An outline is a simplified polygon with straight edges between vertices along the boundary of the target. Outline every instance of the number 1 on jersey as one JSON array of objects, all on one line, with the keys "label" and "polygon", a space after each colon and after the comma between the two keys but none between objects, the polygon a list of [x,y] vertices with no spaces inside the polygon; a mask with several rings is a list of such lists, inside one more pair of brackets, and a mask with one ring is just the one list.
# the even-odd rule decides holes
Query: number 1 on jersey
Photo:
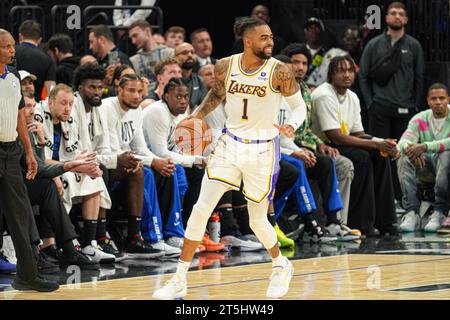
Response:
[{"label": "number 1 on jersey", "polygon": [[243,111],[242,120],[243,120],[247,121],[248,119],[247,110],[248,112],[248,99],[243,99]]}]

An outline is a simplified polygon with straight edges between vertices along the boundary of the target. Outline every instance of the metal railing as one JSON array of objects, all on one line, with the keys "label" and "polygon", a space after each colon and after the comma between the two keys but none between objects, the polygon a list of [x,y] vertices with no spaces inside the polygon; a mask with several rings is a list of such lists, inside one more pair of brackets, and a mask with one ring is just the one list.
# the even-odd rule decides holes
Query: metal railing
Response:
[{"label": "metal railing", "polygon": [[[20,6],[15,6],[10,9],[8,16],[8,29],[13,35],[17,34],[20,24],[24,21],[30,19],[34,20],[40,23],[42,27],[42,38],[45,39],[45,13],[42,7],[34,5],[18,5]],[[16,13],[20,13],[20,18],[16,18]]]}]

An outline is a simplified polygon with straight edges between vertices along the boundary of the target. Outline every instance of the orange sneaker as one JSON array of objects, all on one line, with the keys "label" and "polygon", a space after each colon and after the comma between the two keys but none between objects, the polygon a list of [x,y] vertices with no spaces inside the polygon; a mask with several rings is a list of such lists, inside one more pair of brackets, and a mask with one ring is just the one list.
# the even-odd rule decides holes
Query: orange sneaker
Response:
[{"label": "orange sneaker", "polygon": [[209,252],[216,251],[220,251],[224,250],[225,246],[224,244],[220,243],[214,242],[210,239],[209,235],[205,234],[201,243],[203,245],[206,247],[206,251]]},{"label": "orange sneaker", "polygon": [[199,244],[195,252],[196,253],[202,253],[206,251],[206,248],[203,244]]}]

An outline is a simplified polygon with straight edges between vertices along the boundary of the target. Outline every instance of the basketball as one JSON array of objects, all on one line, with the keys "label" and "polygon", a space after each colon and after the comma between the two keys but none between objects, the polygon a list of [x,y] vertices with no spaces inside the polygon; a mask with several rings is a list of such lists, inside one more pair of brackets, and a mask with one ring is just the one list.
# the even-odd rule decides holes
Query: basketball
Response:
[{"label": "basketball", "polygon": [[177,126],[175,130],[175,141],[177,146],[182,153],[188,155],[195,155],[202,156],[212,142],[212,136],[211,131],[209,127],[206,122],[196,118],[191,118],[180,122]]}]

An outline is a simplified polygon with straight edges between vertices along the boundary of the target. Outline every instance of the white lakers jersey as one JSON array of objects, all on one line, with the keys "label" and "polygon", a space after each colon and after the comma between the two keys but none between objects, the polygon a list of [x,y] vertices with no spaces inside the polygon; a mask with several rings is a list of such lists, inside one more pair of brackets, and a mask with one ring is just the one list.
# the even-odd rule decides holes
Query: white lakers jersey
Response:
[{"label": "white lakers jersey", "polygon": [[273,58],[268,59],[258,70],[252,73],[247,73],[242,70],[241,62],[242,54],[238,54],[231,56],[227,76],[225,81],[226,91],[226,103],[224,109],[227,116],[226,127],[231,133],[242,139],[263,140],[270,140],[277,136],[280,132],[274,126],[278,121],[281,100],[282,96],[280,92],[272,87],[272,78],[275,67],[279,61]]}]

